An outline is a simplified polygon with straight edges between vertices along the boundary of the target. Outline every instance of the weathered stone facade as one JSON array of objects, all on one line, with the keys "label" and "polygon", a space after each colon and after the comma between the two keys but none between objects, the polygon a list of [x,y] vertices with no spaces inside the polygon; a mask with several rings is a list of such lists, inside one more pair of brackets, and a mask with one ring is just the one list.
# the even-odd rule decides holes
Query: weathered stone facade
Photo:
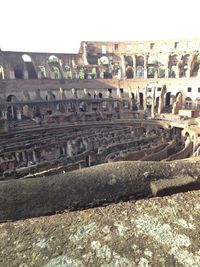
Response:
[{"label": "weathered stone facade", "polygon": [[[81,43],[79,53],[75,54],[68,54],[0,51],[0,96],[2,104],[7,103],[5,106],[1,106],[1,116],[5,118],[9,117],[20,120],[24,113],[27,114],[22,108],[13,108],[15,102],[21,102],[30,107],[28,116],[33,117],[38,102],[48,102],[63,101],[76,98],[81,99],[95,99],[103,98],[126,99],[130,104],[124,104],[124,108],[135,109],[151,109],[151,115],[154,116],[154,113],[171,112],[178,115],[179,110],[184,109],[200,110],[200,85],[199,80],[200,70],[199,66],[200,62],[200,39],[182,40],[131,42],[89,42],[85,41]],[[57,108],[50,112],[56,112],[67,113],[59,107],[59,102],[57,102]],[[45,115],[50,111],[44,110]],[[10,106],[7,102],[12,103]]]}]

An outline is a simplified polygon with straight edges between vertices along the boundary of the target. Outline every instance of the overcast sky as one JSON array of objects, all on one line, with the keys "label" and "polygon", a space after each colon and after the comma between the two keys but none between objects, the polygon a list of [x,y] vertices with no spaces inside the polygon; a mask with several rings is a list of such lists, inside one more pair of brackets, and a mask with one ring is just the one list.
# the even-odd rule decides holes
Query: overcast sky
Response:
[{"label": "overcast sky", "polygon": [[0,0],[1,19],[0,38],[0,48],[5,51],[57,52],[72,53],[77,53],[81,40],[96,41],[119,41],[169,39],[200,38],[200,0],[97,0]]}]

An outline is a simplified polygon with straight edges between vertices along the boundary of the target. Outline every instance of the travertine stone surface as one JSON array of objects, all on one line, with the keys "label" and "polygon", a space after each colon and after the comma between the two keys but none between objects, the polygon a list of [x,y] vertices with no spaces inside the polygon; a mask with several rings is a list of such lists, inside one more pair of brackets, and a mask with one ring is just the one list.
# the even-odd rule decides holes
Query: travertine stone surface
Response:
[{"label": "travertine stone surface", "polygon": [[119,267],[136,266],[150,267],[151,266],[176,266],[199,267],[200,259],[200,191],[192,191],[161,198],[161,197],[109,205],[109,206],[80,211],[70,212],[67,211],[62,214],[55,215],[4,223],[0,224],[0,266],[3,267],[38,267],[44,266],[46,267],[71,266],[75,267],[88,266],[102,267],[107,266]]}]

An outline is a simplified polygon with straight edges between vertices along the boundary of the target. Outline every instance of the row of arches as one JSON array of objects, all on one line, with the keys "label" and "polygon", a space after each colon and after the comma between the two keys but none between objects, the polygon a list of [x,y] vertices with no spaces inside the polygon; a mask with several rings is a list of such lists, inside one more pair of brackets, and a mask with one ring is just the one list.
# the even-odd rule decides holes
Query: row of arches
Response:
[{"label": "row of arches", "polygon": [[[115,55],[111,57],[103,56],[97,60],[95,68],[94,65],[83,66],[85,65],[79,62],[80,66],[78,67],[73,60],[70,64],[75,66],[73,67],[64,63],[63,60],[54,55],[49,56],[44,64],[36,66],[29,55],[25,54],[22,57],[22,61],[14,66],[14,79],[29,79],[48,78],[59,79],[63,78],[68,79],[74,79],[113,78],[122,78],[122,62],[120,57]],[[173,54],[168,56],[161,54],[153,55],[146,56],[142,55],[128,56],[124,55],[125,74],[128,79],[144,77],[153,78],[156,76],[159,78],[170,77],[190,77],[197,76],[198,74],[200,62],[200,54],[194,54],[192,55],[188,54],[180,56],[181,55]],[[0,78],[1,80],[5,79],[5,74],[3,66],[0,64]],[[145,74],[145,70],[147,70],[147,74]]]}]

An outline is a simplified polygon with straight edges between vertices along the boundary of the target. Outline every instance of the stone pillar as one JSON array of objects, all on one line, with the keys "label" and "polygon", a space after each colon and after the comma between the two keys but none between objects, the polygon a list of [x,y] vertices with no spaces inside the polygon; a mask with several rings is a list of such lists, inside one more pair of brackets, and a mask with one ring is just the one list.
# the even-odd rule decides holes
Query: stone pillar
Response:
[{"label": "stone pillar", "polygon": [[2,118],[6,119],[7,121],[7,112],[8,114],[7,110],[3,111],[2,112]]},{"label": "stone pillar", "polygon": [[197,77],[200,78],[200,67],[197,74]]},{"label": "stone pillar", "polygon": [[145,113],[147,109],[147,94],[148,86],[146,86],[144,95],[143,104]]},{"label": "stone pillar", "polygon": [[148,59],[145,54],[144,59],[144,77],[146,80],[147,76],[148,64]]},{"label": "stone pillar", "polygon": [[139,97],[140,89],[139,85],[136,89],[136,95],[135,100],[136,98],[136,104],[138,104],[140,100]]},{"label": "stone pillar", "polygon": [[11,116],[13,120],[14,118],[14,106],[11,106]]},{"label": "stone pillar", "polygon": [[33,158],[33,162],[37,163],[38,162],[35,150],[32,151]]},{"label": "stone pillar", "polygon": [[15,155],[17,163],[21,162],[20,161],[19,152],[16,152]]},{"label": "stone pillar", "polygon": [[65,100],[66,98],[63,88],[60,88],[60,98],[61,100]]},{"label": "stone pillar", "polygon": [[122,95],[120,89],[120,83],[118,83],[117,90],[117,97],[122,98]]},{"label": "stone pillar", "polygon": [[151,117],[154,118],[155,116],[155,95],[156,87],[153,87],[152,103],[151,110]]},{"label": "stone pillar", "polygon": [[190,78],[190,74],[191,70],[190,66],[188,64],[188,69],[186,71],[186,77],[189,78]]},{"label": "stone pillar", "polygon": [[87,103],[87,112],[92,112],[92,103]]},{"label": "stone pillar", "polygon": [[82,60],[83,58],[84,65],[88,65],[87,56],[87,45],[85,42],[82,44],[83,49]]},{"label": "stone pillar", "polygon": [[136,75],[136,59],[135,55],[132,55],[133,63],[133,76],[135,79]]},{"label": "stone pillar", "polygon": [[22,120],[22,114],[21,110],[17,110],[17,120]]},{"label": "stone pillar", "polygon": [[74,98],[77,98],[77,90],[74,88],[71,89],[72,93],[72,97]]},{"label": "stone pillar", "polygon": [[110,111],[111,113],[112,109],[112,102],[107,102],[108,107],[108,111]]},{"label": "stone pillar", "polygon": [[164,106],[164,96],[165,92],[164,88],[162,88],[161,93],[159,97],[158,113],[159,114],[161,114],[163,110]]},{"label": "stone pillar", "polygon": [[22,151],[22,154],[23,162],[27,163],[25,162],[27,162],[27,158],[26,151]]},{"label": "stone pillar", "polygon": [[67,141],[67,156],[72,157],[73,155],[73,149],[71,141]]},{"label": "stone pillar", "polygon": [[126,70],[125,66],[125,62],[124,55],[122,55],[120,56],[121,60],[121,66],[122,74],[122,78],[125,78],[126,77],[126,73],[125,68]]},{"label": "stone pillar", "polygon": [[167,66],[165,69],[165,78],[168,78],[169,76],[169,70]]}]

